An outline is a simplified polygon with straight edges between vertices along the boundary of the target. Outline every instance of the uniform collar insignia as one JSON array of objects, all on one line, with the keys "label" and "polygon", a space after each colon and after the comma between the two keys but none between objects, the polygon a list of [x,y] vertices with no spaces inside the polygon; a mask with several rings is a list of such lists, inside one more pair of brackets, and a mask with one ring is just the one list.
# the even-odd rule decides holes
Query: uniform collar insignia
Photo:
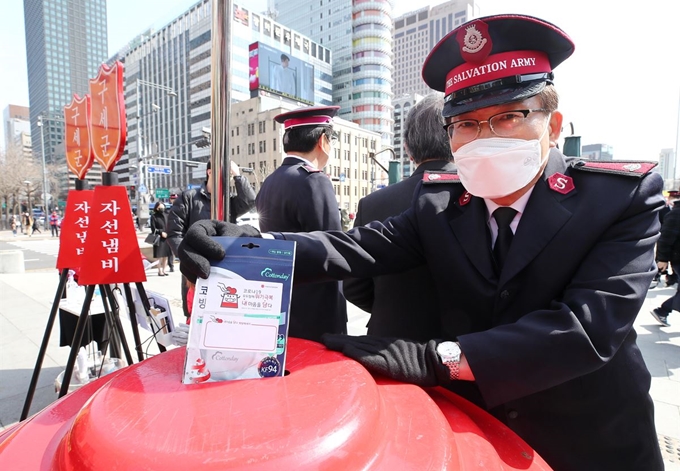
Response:
[{"label": "uniform collar insignia", "polygon": [[572,178],[561,173],[557,172],[548,177],[548,185],[552,190],[565,195],[571,192],[575,189],[575,186]]}]

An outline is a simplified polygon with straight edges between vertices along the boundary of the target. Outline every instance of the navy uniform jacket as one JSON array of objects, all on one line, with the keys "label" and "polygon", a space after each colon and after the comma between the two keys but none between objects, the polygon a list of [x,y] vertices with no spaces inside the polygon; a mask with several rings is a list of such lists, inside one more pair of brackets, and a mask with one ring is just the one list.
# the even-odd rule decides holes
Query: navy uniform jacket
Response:
[{"label": "navy uniform jacket", "polygon": [[[483,199],[468,196],[461,183],[422,184],[411,208],[397,217],[344,232],[281,235],[297,242],[296,281],[316,280],[325,275],[336,278],[375,276],[412,268],[425,262],[434,276],[441,302],[441,339],[457,339],[473,371],[479,398],[467,389],[463,395],[481,404],[529,443],[555,470],[663,470],[654,424],[653,405],[649,392],[651,378],[637,346],[633,324],[653,277],[654,245],[659,235],[658,209],[663,205],[661,177],[657,173],[588,171],[590,165],[569,164],[559,152],[552,149],[543,178],[537,182],[528,201],[500,277],[494,271],[487,227],[487,211]],[[453,391],[472,388],[474,384],[454,381]]]},{"label": "navy uniform jacket", "polygon": [[[421,266],[403,273],[380,276],[375,278],[349,279],[344,281],[343,289],[346,299],[371,314],[368,324],[368,334],[390,337],[398,336],[420,341],[427,341],[441,335],[439,305],[434,281],[427,266]],[[452,171],[456,168],[453,163],[443,160],[422,162],[409,178],[360,199],[354,226],[361,226],[375,220],[380,221],[399,214],[408,209],[413,201],[414,193],[425,171]]]},{"label": "navy uniform jacket", "polygon": [[[298,158],[290,156],[284,159],[281,166],[265,179],[257,196],[256,205],[259,216],[259,225],[261,231],[300,232],[308,232],[320,230],[341,230],[341,224],[337,201],[330,179],[322,172],[306,165]],[[330,281],[306,286],[295,286],[292,293],[289,334],[294,337],[318,341],[323,333],[346,333],[346,302],[339,289],[339,281]],[[298,269],[299,264],[296,260],[295,273]]]}]

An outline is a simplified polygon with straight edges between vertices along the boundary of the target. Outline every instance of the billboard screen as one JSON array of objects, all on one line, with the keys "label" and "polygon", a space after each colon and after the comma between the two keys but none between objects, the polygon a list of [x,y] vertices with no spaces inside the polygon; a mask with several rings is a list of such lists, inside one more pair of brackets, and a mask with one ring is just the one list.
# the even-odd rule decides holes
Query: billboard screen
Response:
[{"label": "billboard screen", "polygon": [[314,104],[314,66],[307,62],[291,56],[290,54],[261,43],[257,42],[249,45],[250,91],[261,89],[311,104]]},{"label": "billboard screen", "polygon": [[234,20],[246,26],[250,25],[249,24],[249,14],[248,10],[241,8],[237,5],[234,5],[233,9],[234,11]]}]

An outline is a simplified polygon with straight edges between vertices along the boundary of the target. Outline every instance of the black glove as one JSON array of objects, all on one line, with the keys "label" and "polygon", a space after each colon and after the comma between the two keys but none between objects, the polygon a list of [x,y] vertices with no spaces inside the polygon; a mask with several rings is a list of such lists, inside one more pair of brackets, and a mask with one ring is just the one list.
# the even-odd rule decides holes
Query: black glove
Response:
[{"label": "black glove", "polygon": [[431,340],[424,344],[402,339],[371,336],[350,336],[339,334],[324,334],[321,339],[322,343],[329,349],[338,351],[362,364],[369,371],[386,376],[395,380],[425,387],[450,384],[448,368],[442,364],[436,351],[436,347],[439,341]]},{"label": "black glove", "polygon": [[220,244],[211,238],[215,236],[244,237],[254,237],[261,238],[260,231],[249,225],[240,226],[235,224],[217,220],[201,220],[191,225],[178,248],[178,256],[180,260],[180,271],[192,283],[196,282],[197,277],[207,278],[210,272],[210,260],[222,260],[225,256],[225,250]]}]

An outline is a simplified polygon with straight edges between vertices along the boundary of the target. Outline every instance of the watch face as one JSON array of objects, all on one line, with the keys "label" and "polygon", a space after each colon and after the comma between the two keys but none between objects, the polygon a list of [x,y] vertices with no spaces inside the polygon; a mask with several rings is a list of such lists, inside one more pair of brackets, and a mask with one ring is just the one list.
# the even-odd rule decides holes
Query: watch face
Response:
[{"label": "watch face", "polygon": [[437,353],[444,357],[454,357],[459,356],[461,352],[460,348],[457,343],[448,341],[440,343],[437,347]]}]

